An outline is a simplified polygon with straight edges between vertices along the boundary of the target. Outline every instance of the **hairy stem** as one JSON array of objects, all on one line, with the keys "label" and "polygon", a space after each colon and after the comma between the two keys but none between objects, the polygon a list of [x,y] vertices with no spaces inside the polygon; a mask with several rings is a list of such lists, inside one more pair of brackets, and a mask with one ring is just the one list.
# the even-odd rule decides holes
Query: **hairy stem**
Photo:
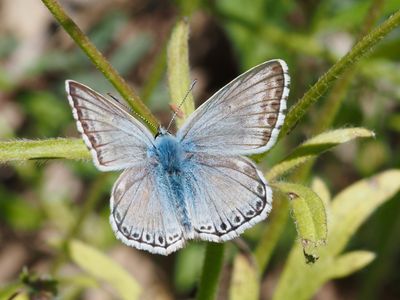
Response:
[{"label": "hairy stem", "polygon": [[[356,74],[357,68],[353,68],[345,71],[341,78],[337,80],[330,91],[328,96],[320,110],[320,115],[325,117],[319,119],[319,122],[315,123],[311,134],[315,135],[319,134],[328,129],[332,126],[338,113],[342,103],[347,94],[352,81]],[[384,1],[382,0],[374,0],[371,4],[362,24],[361,29],[358,35],[358,41],[371,30],[374,24],[382,13]],[[311,171],[316,159],[311,159],[295,172],[295,180],[303,181],[307,178]]]},{"label": "hairy stem", "polygon": [[158,122],[157,120],[135,92],[119,74],[94,45],[67,14],[56,0],[42,0],[42,1],[64,29],[91,60],[94,64],[104,75],[128,103],[135,112],[146,120],[151,130],[156,131]]},{"label": "hairy stem", "polygon": [[89,152],[81,139],[53,138],[55,139],[36,140],[18,140],[14,141],[0,142],[0,162],[28,160],[33,159],[90,159],[91,157]]},{"label": "hairy stem", "polygon": [[373,48],[379,41],[400,24],[400,10],[399,10],[382,24],[364,37],[355,45],[349,53],[342,58],[325,73],[305,94],[292,108],[287,115],[285,122],[280,133],[280,137],[287,135],[296,125],[308,110],[310,106],[320,99],[320,98],[338,77],[351,68]]},{"label": "hairy stem", "polygon": [[[321,95],[328,89],[338,75],[345,73],[341,83],[337,83],[335,87],[335,92],[338,92],[337,99],[328,100],[330,103],[325,106],[327,111],[332,114],[327,122],[318,129],[322,130],[326,129],[334,120],[334,116],[339,109],[341,103],[341,99],[345,94],[353,72],[350,68],[358,61],[361,56],[365,55],[368,50],[400,23],[400,10],[380,26],[367,35],[358,42],[349,53],[336,64],[322,77],[318,81],[303,97],[293,108],[289,113],[286,119],[285,125],[282,129],[280,137],[286,135],[296,124],[313,103],[317,101]],[[271,229],[266,229],[256,248],[255,253],[256,258],[260,266],[260,272],[262,273],[268,265],[272,252],[278,241],[277,233],[282,232],[287,222],[288,210],[288,205],[279,203],[274,208],[274,210],[280,210],[272,214],[268,226]],[[304,180],[311,169],[313,163],[306,163],[295,175],[294,181],[298,182]],[[370,10],[365,19],[377,18],[377,15],[371,15],[371,10],[375,9],[376,2],[381,0],[376,0],[372,5]],[[369,27],[365,24],[362,30],[367,31]],[[280,203],[286,199],[278,199]]]}]

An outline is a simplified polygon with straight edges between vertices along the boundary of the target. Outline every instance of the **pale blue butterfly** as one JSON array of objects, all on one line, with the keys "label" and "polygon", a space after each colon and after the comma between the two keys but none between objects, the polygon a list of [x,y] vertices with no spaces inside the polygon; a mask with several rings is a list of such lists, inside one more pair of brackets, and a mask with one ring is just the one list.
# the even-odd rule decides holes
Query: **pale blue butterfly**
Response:
[{"label": "pale blue butterfly", "polygon": [[156,137],[119,102],[107,99],[86,86],[74,81],[66,81],[66,88],[78,129],[91,153],[96,167],[102,171],[124,170],[114,185],[110,201],[111,211],[110,221],[117,238],[127,245],[159,254],[167,255],[183,247],[187,240],[198,239],[215,242],[223,242],[235,238],[248,228],[265,219],[272,208],[272,191],[263,175],[251,161],[243,156],[265,152],[273,146],[283,123],[290,82],[286,63],[281,60],[271,60],[258,65],[238,77],[217,92],[192,114],[175,136],[160,127]]}]

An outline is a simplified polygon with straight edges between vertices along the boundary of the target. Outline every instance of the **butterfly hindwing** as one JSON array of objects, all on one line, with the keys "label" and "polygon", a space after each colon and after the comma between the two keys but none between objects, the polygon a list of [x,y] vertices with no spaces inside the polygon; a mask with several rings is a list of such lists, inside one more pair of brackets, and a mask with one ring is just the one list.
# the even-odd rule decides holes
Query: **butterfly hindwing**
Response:
[{"label": "butterfly hindwing", "polygon": [[124,106],[115,101],[111,101],[84,85],[74,81],[68,80],[66,86],[68,97],[78,129],[82,136],[92,155],[95,164],[101,171],[119,170],[124,169],[146,159],[147,148],[152,145],[153,137],[147,128],[138,121],[128,112]]},{"label": "butterfly hindwing", "polygon": [[158,184],[155,175],[154,170],[151,165],[144,163],[142,164],[125,170],[120,176],[114,185],[110,202],[111,210],[110,222],[115,233],[118,239],[128,245],[154,253],[166,255],[184,246],[185,239],[181,228],[181,224],[178,222],[172,202],[167,197],[167,193],[164,186]]},{"label": "butterfly hindwing", "polygon": [[232,154],[249,155],[267,151],[275,142],[284,120],[284,114],[286,110],[286,102],[288,95],[290,79],[287,70],[287,64],[281,60],[272,60],[257,66],[242,74],[217,92],[194,112],[178,132],[177,137],[184,143],[193,144],[193,151],[219,154],[223,155]]},{"label": "butterfly hindwing", "polygon": [[202,153],[198,153],[192,157],[194,164],[193,170],[187,179],[188,189],[192,194],[188,202],[193,229],[195,238],[217,242],[221,242],[235,238],[246,229],[266,218],[272,207],[272,192],[265,179],[250,160],[241,156],[219,156]]}]

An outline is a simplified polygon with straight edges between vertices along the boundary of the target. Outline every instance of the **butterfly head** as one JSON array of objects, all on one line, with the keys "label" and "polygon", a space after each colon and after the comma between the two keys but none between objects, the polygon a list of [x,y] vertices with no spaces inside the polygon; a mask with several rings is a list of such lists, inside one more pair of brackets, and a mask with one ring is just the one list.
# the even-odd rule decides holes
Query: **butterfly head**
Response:
[{"label": "butterfly head", "polygon": [[171,135],[168,130],[161,126],[159,126],[157,130],[157,132],[154,138],[156,139],[163,136],[167,135]]}]

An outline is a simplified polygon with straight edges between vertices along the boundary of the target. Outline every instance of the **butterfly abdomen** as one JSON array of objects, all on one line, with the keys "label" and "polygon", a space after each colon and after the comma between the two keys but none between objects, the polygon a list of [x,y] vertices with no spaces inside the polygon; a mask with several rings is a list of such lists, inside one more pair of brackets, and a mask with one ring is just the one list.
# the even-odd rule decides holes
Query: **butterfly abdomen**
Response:
[{"label": "butterfly abdomen", "polygon": [[169,194],[168,197],[175,208],[178,220],[181,224],[185,232],[191,232],[192,228],[185,199],[183,176],[185,162],[184,161],[184,153],[180,142],[173,136],[169,134],[157,136],[155,143],[155,148],[150,150],[149,155],[154,157],[157,164],[157,176],[162,182]]}]

